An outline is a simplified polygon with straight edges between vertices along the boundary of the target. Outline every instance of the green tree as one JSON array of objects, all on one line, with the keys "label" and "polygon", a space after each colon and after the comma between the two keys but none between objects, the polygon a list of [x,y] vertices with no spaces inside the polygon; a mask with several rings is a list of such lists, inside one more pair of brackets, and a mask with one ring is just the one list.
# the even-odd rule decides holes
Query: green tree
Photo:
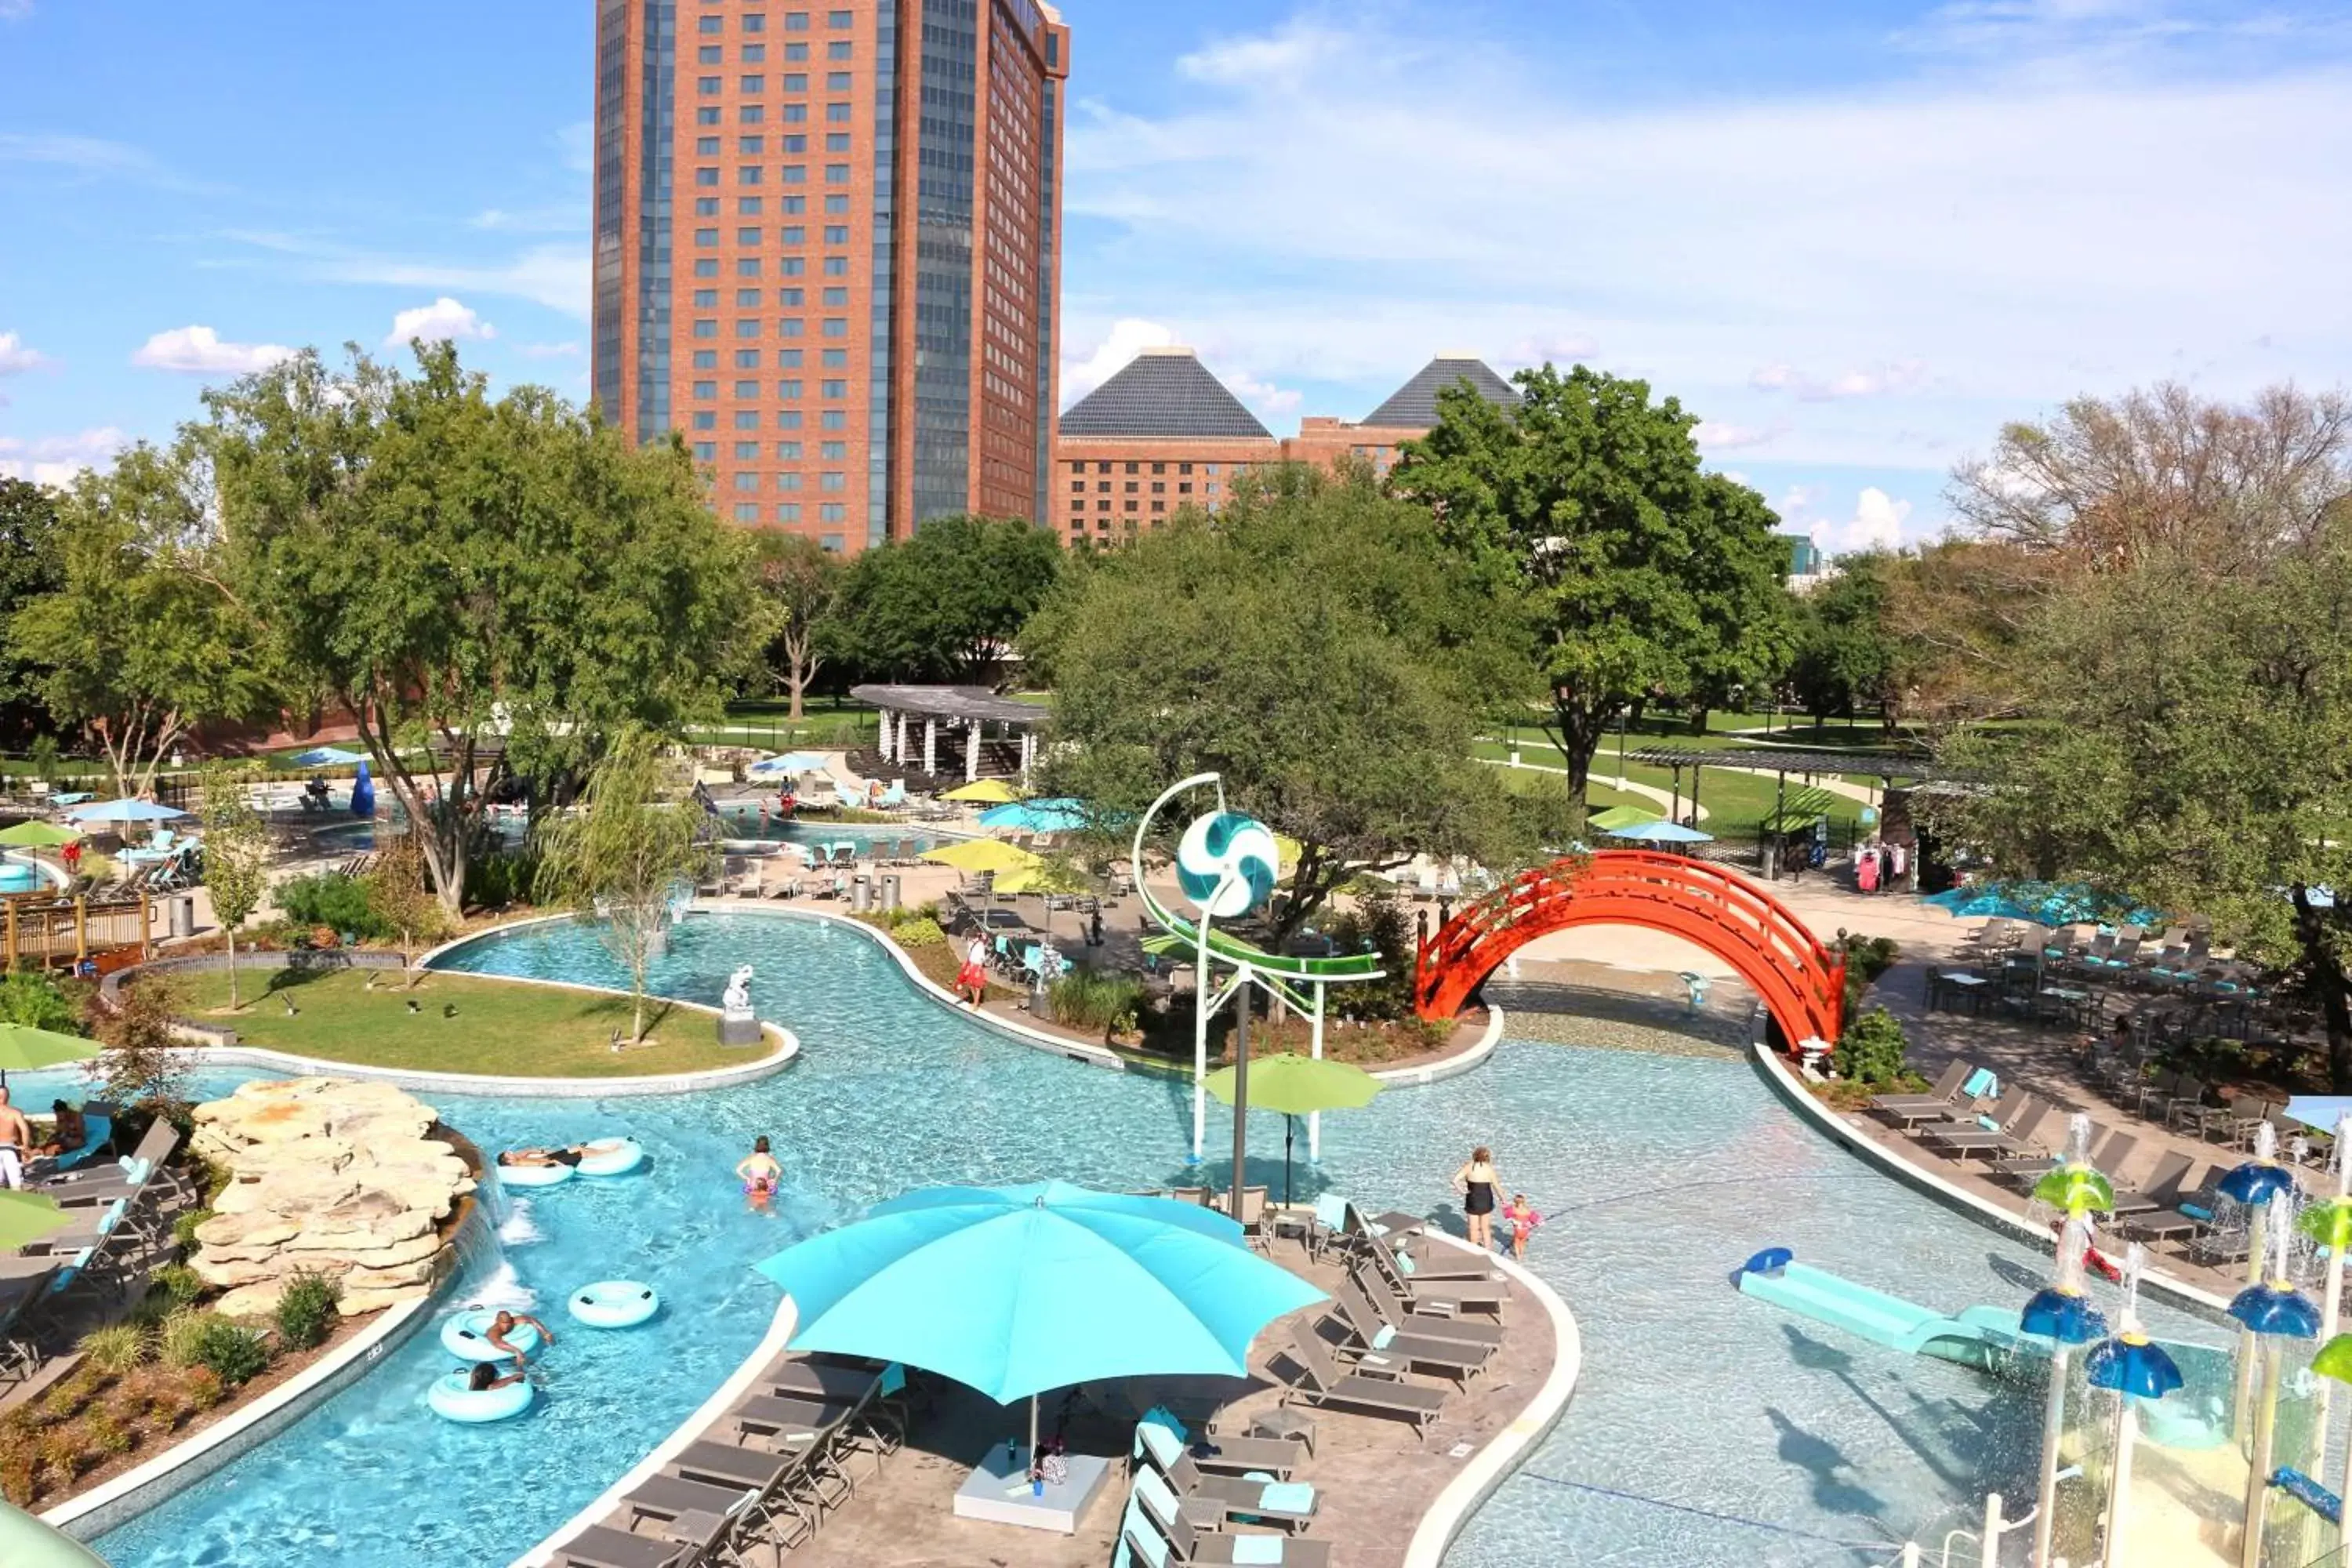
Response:
[{"label": "green tree", "polygon": [[826,655],[871,677],[967,683],[1000,661],[1058,578],[1063,563],[1061,546],[1050,531],[1020,521],[955,515],[931,520],[908,538],[866,551],[849,564],[819,646]]},{"label": "green tree", "polygon": [[647,968],[663,942],[670,900],[680,884],[690,889],[714,858],[700,807],[685,797],[685,782],[663,757],[656,738],[642,729],[622,732],[592,769],[579,809],[549,820],[540,830],[541,854],[536,882],[541,900],[571,908],[583,921],[595,922],[601,941],[630,973],[634,1004],[632,1044],[644,1041]]},{"label": "green tree", "polygon": [[110,473],[82,472],[64,496],[59,521],[58,587],[31,600],[14,619],[18,653],[41,667],[35,686],[54,715],[82,729],[102,748],[118,795],[146,795],[162,765],[205,720],[243,720],[272,710],[275,697],[263,637],[245,610],[212,581],[215,552],[203,467],[184,447],[165,450],[142,444],[122,454]]},{"label": "green tree", "polygon": [[1838,572],[1799,601],[1796,615],[1796,649],[1789,676],[1799,702],[1817,722],[1831,717],[1851,717],[1860,709],[1876,708],[1889,729],[1898,721],[1902,706],[1901,648],[1889,623],[1889,578],[1895,563],[1886,552],[1868,552],[1841,558]]},{"label": "green tree", "polygon": [[1044,764],[1045,788],[1087,799],[1108,821],[1145,805],[1175,778],[1211,768],[1222,773],[1229,802],[1300,843],[1274,924],[1278,937],[1305,923],[1352,874],[1401,864],[1416,853],[1472,854],[1498,868],[1533,853],[1537,836],[1493,771],[1470,760],[1475,718],[1517,646],[1497,635],[1495,602],[1449,566],[1426,510],[1382,496],[1368,468],[1330,478],[1299,468],[1239,486],[1213,521],[1193,510],[1073,574],[1037,616],[1023,644],[1033,664],[1055,672],[1051,728]]},{"label": "green tree", "polygon": [[56,591],[63,583],[58,547],[58,497],[48,488],[21,479],[0,478],[0,737],[17,744],[44,726],[46,716],[39,696],[40,665],[22,648],[12,624],[17,612],[33,599]]},{"label": "green tree", "polygon": [[768,671],[789,693],[789,721],[803,720],[805,689],[825,663],[819,631],[834,610],[840,593],[844,568],[839,559],[803,535],[764,530],[751,536],[752,578],[767,612],[767,627],[773,631],[765,654]]},{"label": "green tree", "polygon": [[1777,519],[1754,490],[1702,468],[1692,432],[1698,420],[1671,397],[1654,405],[1647,384],[1577,366],[1564,374],[1549,366],[1518,374],[1524,401],[1507,412],[1461,387],[1440,395],[1440,422],[1425,438],[1406,444],[1391,479],[1396,491],[1430,506],[1461,567],[1501,597],[1533,596],[1529,656],[1541,673],[1556,735],[1566,760],[1572,815],[1580,830],[1591,757],[1617,715],[1649,694],[1706,692],[1763,679],[1785,667],[1790,642],[1785,545],[1772,537]]},{"label": "green tree", "polygon": [[[369,906],[384,928],[397,934],[404,964],[414,965],[416,942],[436,939],[450,928],[446,913],[434,895],[424,855],[415,834],[404,833],[393,837],[387,847],[379,852],[366,878]],[[422,976],[413,969],[407,983],[413,987]]]},{"label": "green tree", "polygon": [[204,829],[204,882],[227,944],[230,1010],[234,1013],[241,1005],[236,967],[236,931],[259,908],[268,890],[272,846],[267,826],[251,804],[249,784],[234,770],[215,764],[203,774],[199,815]]},{"label": "green tree", "polygon": [[[2165,910],[2210,917],[2218,940],[2285,969],[2322,1015],[2336,1088],[2352,1091],[2352,900],[2331,896],[2352,881],[2352,408],[2289,393],[2266,394],[2246,407],[2184,404],[2163,389],[2111,405],[2070,404],[2060,429],[2013,428],[2004,443],[2033,460],[1996,487],[2004,492],[1975,546],[2003,608],[1986,687],[2012,694],[2030,720],[2021,726],[1966,730],[1948,743],[1947,757],[1991,786],[1945,800],[1937,816],[1947,833],[1983,846],[2006,870],[2085,880]],[[2293,451],[2292,483],[2266,455]],[[1972,466],[1958,476],[1964,489],[1982,475]]]},{"label": "green tree", "polygon": [[640,447],[539,387],[520,386],[493,400],[482,377],[462,371],[453,347],[419,345],[414,377],[354,353],[350,370],[332,374],[310,353],[207,395],[212,419],[198,434],[215,461],[231,587],[268,631],[291,678],[352,712],[382,782],[404,808],[445,910],[461,910],[469,851],[478,844],[487,750],[502,749],[509,767],[544,778],[586,763],[613,732],[635,723],[670,732],[720,708],[719,675],[737,659],[748,584],[743,543],[716,522],[681,444]]}]

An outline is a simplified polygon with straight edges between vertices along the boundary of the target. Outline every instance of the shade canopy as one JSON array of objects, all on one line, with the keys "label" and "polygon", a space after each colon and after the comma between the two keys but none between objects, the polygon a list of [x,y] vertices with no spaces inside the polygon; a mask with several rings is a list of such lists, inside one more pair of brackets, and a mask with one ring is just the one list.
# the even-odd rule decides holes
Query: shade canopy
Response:
[{"label": "shade canopy", "polygon": [[292,765],[306,767],[331,767],[349,766],[367,761],[367,754],[331,746],[320,746],[302,752],[289,760]]},{"label": "shade canopy", "polygon": [[1037,858],[1035,865],[1016,867],[998,874],[993,884],[995,892],[1014,894],[1030,893],[1073,895],[1088,891],[1091,885],[1083,873],[1063,862]]},{"label": "shade canopy", "polygon": [[72,1223],[68,1215],[54,1199],[40,1194],[0,1188],[0,1251],[12,1251],[68,1227]]},{"label": "shade canopy", "polygon": [[2042,1289],[2030,1299],[2021,1316],[2022,1331],[2069,1345],[2088,1344],[2105,1338],[2109,1331],[2104,1317],[2084,1294],[2053,1287]]},{"label": "shade canopy", "polygon": [[77,830],[40,821],[25,821],[0,831],[0,847],[21,848],[56,847],[75,841],[81,836]]},{"label": "shade canopy", "polygon": [[817,1236],[760,1264],[759,1270],[791,1294],[800,1315],[792,1347],[897,1361],[941,1373],[1003,1403],[1093,1379],[1158,1374],[1245,1375],[1251,1342],[1273,1320],[1324,1299],[1320,1291],[1250,1250],[1234,1221],[1198,1205],[1051,1182],[1003,1188],[933,1188],[878,1205],[864,1221]]},{"label": "shade canopy", "polygon": [[959,786],[941,795],[940,799],[955,802],[982,804],[1006,804],[1020,800],[1019,791],[1000,779],[982,779]]},{"label": "shade canopy", "polygon": [[810,752],[793,751],[765,758],[750,765],[748,773],[762,776],[778,775],[788,776],[824,770],[828,764],[825,754]]},{"label": "shade canopy", "polygon": [[[1251,1107],[1292,1115],[1362,1107],[1381,1091],[1381,1081],[1354,1064],[1285,1052],[1251,1059],[1248,1069],[1248,1091]],[[1231,1065],[1207,1076],[1205,1087],[1220,1102],[1229,1105],[1234,1101],[1235,1069]]]},{"label": "shade canopy", "polygon": [[68,814],[70,818],[83,822],[160,822],[178,819],[188,815],[181,810],[142,799],[126,798],[73,807]]},{"label": "shade canopy", "polygon": [[2162,912],[2083,884],[2019,880],[1985,882],[1956,887],[1923,900],[1963,919],[1982,916],[2030,921],[2053,927],[2095,921],[2116,921],[2145,925],[2162,920]]},{"label": "shade canopy", "polygon": [[1612,837],[1630,840],[1657,843],[1696,843],[1712,841],[1714,836],[1698,829],[1663,820],[1652,820],[1606,831]]},{"label": "shade canopy", "polygon": [[1587,825],[1593,832],[1614,833],[1620,828],[1633,826],[1659,820],[1654,812],[1627,805],[1620,805],[1591,814],[1587,819]]},{"label": "shade canopy", "polygon": [[1076,798],[1059,797],[1022,801],[993,807],[979,815],[980,826],[994,830],[1037,832],[1067,832],[1085,826],[1088,816],[1084,804]]},{"label": "shade canopy", "polygon": [[970,873],[992,872],[1001,874],[1017,869],[1028,869],[1043,864],[1041,858],[1031,852],[995,839],[971,839],[941,845],[921,854],[920,860],[947,866]]},{"label": "shade canopy", "polygon": [[12,1023],[0,1023],[0,1076],[11,1070],[34,1070],[88,1059],[99,1054],[103,1047],[95,1039]]}]

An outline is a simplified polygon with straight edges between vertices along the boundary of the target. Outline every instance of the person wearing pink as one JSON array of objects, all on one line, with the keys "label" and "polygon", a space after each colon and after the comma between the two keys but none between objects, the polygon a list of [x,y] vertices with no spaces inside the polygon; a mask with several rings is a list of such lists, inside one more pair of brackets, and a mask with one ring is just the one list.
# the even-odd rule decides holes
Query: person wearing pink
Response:
[{"label": "person wearing pink", "polygon": [[1526,1194],[1514,1194],[1511,1201],[1501,1209],[1500,1215],[1511,1227],[1511,1249],[1515,1259],[1523,1259],[1528,1237],[1543,1223],[1541,1215],[1534,1210]]}]

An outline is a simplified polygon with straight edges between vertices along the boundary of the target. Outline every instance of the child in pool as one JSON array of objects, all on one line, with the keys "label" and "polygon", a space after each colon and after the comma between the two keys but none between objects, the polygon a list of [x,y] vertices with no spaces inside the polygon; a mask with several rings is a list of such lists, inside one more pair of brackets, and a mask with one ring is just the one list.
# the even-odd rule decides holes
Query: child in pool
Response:
[{"label": "child in pool", "polygon": [[1515,1194],[1510,1201],[1500,1212],[1500,1216],[1511,1226],[1511,1248],[1515,1259],[1523,1259],[1528,1237],[1543,1223],[1541,1215],[1534,1210],[1526,1194]]},{"label": "child in pool", "polygon": [[763,1206],[777,1190],[781,1176],[781,1165],[772,1155],[769,1137],[761,1135],[755,1138],[753,1152],[737,1165],[736,1172],[742,1184],[742,1191],[754,1207]]}]

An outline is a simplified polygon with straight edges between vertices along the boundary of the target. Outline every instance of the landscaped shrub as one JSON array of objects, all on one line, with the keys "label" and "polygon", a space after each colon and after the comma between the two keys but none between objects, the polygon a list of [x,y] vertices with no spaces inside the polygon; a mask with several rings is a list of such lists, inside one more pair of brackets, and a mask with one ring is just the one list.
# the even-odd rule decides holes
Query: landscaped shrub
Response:
[{"label": "landscaped shrub", "polygon": [[204,1281],[192,1268],[183,1264],[173,1264],[157,1268],[151,1275],[151,1284],[173,1308],[185,1307],[197,1300],[206,1289]]},{"label": "landscaped shrub", "polygon": [[1329,1005],[1344,1016],[1371,1020],[1402,1019],[1412,1013],[1412,984],[1417,941],[1411,917],[1398,900],[1385,892],[1361,897],[1354,909],[1339,913],[1328,922],[1328,934],[1339,953],[1374,952],[1381,955],[1382,974],[1381,979],[1332,988]]},{"label": "landscaped shrub", "polygon": [[918,918],[900,922],[891,928],[891,934],[898,942],[908,948],[943,944],[948,941],[947,934],[934,920]]},{"label": "landscaped shrub", "polygon": [[306,1350],[323,1342],[331,1331],[342,1289],[339,1280],[320,1271],[302,1269],[289,1275],[274,1312],[274,1322],[280,1340],[288,1347]]},{"label": "landscaped shrub", "polygon": [[195,1345],[195,1362],[215,1373],[224,1384],[233,1386],[247,1382],[267,1368],[271,1359],[270,1348],[261,1335],[215,1314],[204,1313],[205,1321]]},{"label": "landscaped shrub", "polygon": [[90,1448],[98,1457],[110,1458],[129,1452],[136,1444],[136,1437],[127,1426],[108,1412],[97,1411],[87,1415],[80,1423]]},{"label": "landscaped shrub", "polygon": [[276,889],[276,901],[289,921],[299,927],[324,927],[341,934],[346,932],[367,938],[383,938],[390,935],[370,898],[368,884],[363,879],[340,872],[326,872],[287,881]]},{"label": "landscaped shrub", "polygon": [[1906,1063],[1907,1041],[1901,1023],[1884,1007],[1875,1007],[1849,1021],[1832,1056],[1833,1068],[1842,1079],[1874,1088],[1901,1084],[1910,1078]]},{"label": "landscaped shrub", "polygon": [[518,904],[527,904],[539,872],[539,856],[529,848],[498,849],[469,860],[464,893],[468,908],[484,910],[500,910]]},{"label": "landscaped shrub", "polygon": [[1049,1005],[1054,1020],[1066,1026],[1091,1031],[1108,1030],[1120,1016],[1139,1012],[1146,994],[1141,980],[1130,974],[1076,969],[1053,984],[1049,993]]},{"label": "landscaped shrub", "polygon": [[173,1222],[173,1233],[175,1243],[184,1251],[193,1252],[199,1247],[194,1232],[205,1222],[215,1215],[211,1208],[199,1208],[181,1214]]},{"label": "landscaped shrub", "polygon": [[37,1438],[28,1430],[21,1436],[12,1432],[0,1432],[0,1498],[17,1508],[27,1508],[35,1500],[37,1478],[38,1473]]},{"label": "landscaped shrub", "polygon": [[208,1410],[219,1404],[226,1394],[226,1386],[219,1375],[208,1367],[198,1366],[189,1370],[179,1385],[193,1408],[197,1411]]},{"label": "landscaped shrub", "polygon": [[168,1313],[158,1329],[157,1342],[158,1356],[164,1365],[178,1368],[191,1368],[204,1364],[203,1347],[210,1324],[222,1321],[215,1314],[193,1307],[184,1307]]},{"label": "landscaped shrub", "polygon": [[148,1331],[138,1324],[124,1322],[99,1328],[84,1335],[78,1344],[86,1364],[104,1374],[121,1376],[148,1360],[152,1347]]},{"label": "landscaped shrub", "polygon": [[38,969],[16,968],[0,978],[0,1021],[60,1033],[80,1034],[83,1007],[55,981]]},{"label": "landscaped shrub", "polygon": [[1846,961],[1843,1011],[1849,1018],[1856,1014],[1865,991],[1899,958],[1900,945],[1889,938],[1863,936],[1840,930],[1834,946]]}]

